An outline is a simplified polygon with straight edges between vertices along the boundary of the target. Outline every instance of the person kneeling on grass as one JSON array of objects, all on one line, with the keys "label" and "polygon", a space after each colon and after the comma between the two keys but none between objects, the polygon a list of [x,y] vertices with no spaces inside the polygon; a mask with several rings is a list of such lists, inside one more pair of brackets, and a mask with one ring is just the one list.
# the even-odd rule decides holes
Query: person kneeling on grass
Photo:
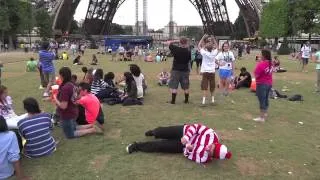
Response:
[{"label": "person kneeling on grass", "polygon": [[75,85],[71,82],[71,72],[70,68],[66,67],[60,68],[59,75],[62,82],[61,86],[59,87],[58,94],[57,96],[54,96],[54,100],[57,107],[57,111],[60,116],[60,119],[62,124],[62,128],[65,135],[68,139],[70,139],[83,136],[90,134],[98,133],[98,127],[95,126],[90,124],[90,125],[79,126],[76,124],[76,120],[78,116],[79,110],[76,101],[77,96],[76,89]]},{"label": "person kneeling on grass", "polygon": [[[90,84],[86,83],[81,83],[79,84],[80,92],[80,99],[76,101],[78,102],[76,103],[80,105],[79,111],[84,111],[85,117],[79,118],[78,116],[77,123],[81,125],[95,124],[99,127],[101,131],[105,128],[103,128],[104,120],[104,115],[98,98],[90,92],[91,90]],[[80,112],[79,112],[79,114],[84,114]]]},{"label": "person kneeling on grass", "polygon": [[163,85],[167,86],[169,85],[170,73],[166,71],[168,70],[164,69],[163,69],[161,73],[158,74],[159,83],[158,81],[159,86],[163,86]]},{"label": "person kneeling on grass", "polygon": [[153,136],[157,139],[163,139],[158,141],[141,142],[131,144],[126,147],[127,153],[139,152],[137,151],[152,153],[152,152],[173,153],[182,153],[190,160],[194,161],[198,163],[206,163],[210,162],[213,158],[218,159],[230,159],[232,155],[228,150],[225,145],[220,144],[218,136],[214,130],[210,128],[200,124],[188,124],[179,126],[163,127],[159,127],[153,130],[150,130],[145,133],[146,136]]},{"label": "person kneeling on grass", "polygon": [[36,72],[37,70],[37,68],[38,64],[36,60],[35,62],[35,60],[32,56],[29,60],[28,62],[27,60],[26,68],[26,72]]},{"label": "person kneeling on grass", "polygon": [[53,126],[51,120],[51,115],[41,112],[38,102],[33,98],[26,98],[23,102],[24,109],[28,112],[28,117],[18,122],[18,126],[20,135],[26,140],[26,144],[24,146],[23,154],[30,158],[35,158],[49,155],[54,152],[56,148],[56,144],[51,132]]}]

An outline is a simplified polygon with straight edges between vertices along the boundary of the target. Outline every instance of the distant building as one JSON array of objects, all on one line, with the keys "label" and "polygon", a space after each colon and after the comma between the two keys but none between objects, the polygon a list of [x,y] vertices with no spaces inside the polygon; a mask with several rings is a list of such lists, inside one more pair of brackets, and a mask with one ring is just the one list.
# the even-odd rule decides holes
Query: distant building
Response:
[{"label": "distant building", "polygon": [[[143,21],[138,21],[137,24],[138,22],[138,26],[133,26],[133,34],[136,35],[144,35],[144,27],[148,28],[145,24],[145,22]],[[146,32],[148,32],[147,30]]]},{"label": "distant building", "polygon": [[[173,39],[178,39],[180,35],[180,33],[186,30],[190,27],[197,27],[203,29],[203,28],[202,24],[201,26],[190,26],[184,25],[180,26],[176,24],[178,23],[174,22],[173,25]],[[169,36],[170,28],[170,24],[169,24],[165,26],[164,30],[164,34],[167,34],[168,38]]]}]

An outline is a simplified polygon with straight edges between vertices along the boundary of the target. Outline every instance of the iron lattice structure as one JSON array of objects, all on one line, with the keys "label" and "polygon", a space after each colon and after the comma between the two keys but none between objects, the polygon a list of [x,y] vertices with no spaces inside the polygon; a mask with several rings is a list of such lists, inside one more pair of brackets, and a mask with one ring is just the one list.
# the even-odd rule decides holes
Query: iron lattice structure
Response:
[{"label": "iron lattice structure", "polygon": [[[197,10],[202,20],[205,33],[217,35],[219,36],[232,35],[234,30],[231,22],[230,22],[226,4],[226,0],[189,0]],[[125,0],[90,0],[85,20],[83,25],[86,33],[89,34],[108,34],[110,31],[110,26],[117,10]],[[73,16],[80,0],[33,0],[37,7],[41,8],[42,7],[47,8],[48,10],[54,17],[53,29],[64,32],[69,30]],[[259,0],[235,0],[239,7],[241,15],[244,17],[248,35],[251,36],[258,30],[260,18],[259,17],[261,9],[259,9],[257,5]]]}]

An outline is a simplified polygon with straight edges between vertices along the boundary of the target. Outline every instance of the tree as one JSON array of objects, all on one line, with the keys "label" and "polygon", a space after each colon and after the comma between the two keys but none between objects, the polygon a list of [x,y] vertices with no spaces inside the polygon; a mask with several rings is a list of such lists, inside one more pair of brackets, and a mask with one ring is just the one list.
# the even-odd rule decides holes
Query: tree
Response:
[{"label": "tree", "polygon": [[4,32],[10,29],[10,25],[9,20],[8,10],[6,6],[0,2],[0,23],[1,39],[2,43],[4,43]]},{"label": "tree", "polygon": [[233,27],[234,26],[235,33],[234,31],[234,38],[238,39],[242,39],[246,37],[247,37],[246,27],[244,19],[242,15],[240,13],[238,17],[234,23]]},{"label": "tree", "polygon": [[76,20],[72,20],[71,25],[69,32],[70,34],[74,33],[73,34],[77,33],[81,33],[79,32],[81,31],[77,21]]},{"label": "tree", "polygon": [[268,38],[277,38],[285,36],[287,36],[289,31],[289,20],[288,16],[289,11],[288,4],[287,0],[274,0],[267,4],[266,6],[263,10],[261,18],[260,30],[261,36]]},{"label": "tree", "polygon": [[203,29],[199,27],[193,26],[189,26],[191,27],[187,27],[185,30],[181,31],[179,35],[182,36],[184,36],[190,38],[194,38],[196,40],[200,40],[203,35]]},{"label": "tree", "polygon": [[35,15],[36,23],[37,28],[38,26],[38,31],[42,39],[46,39],[52,36],[52,18],[45,9],[40,9],[36,11]]},{"label": "tree", "polygon": [[31,31],[33,28],[35,24],[35,22],[34,17],[32,4],[28,1],[20,1],[19,4],[19,15],[20,19],[19,30],[22,34],[25,34],[26,29],[29,36],[29,42],[31,45],[31,36],[30,38]]},{"label": "tree", "polygon": [[320,28],[320,1],[318,0],[289,0],[290,10],[292,17],[292,25],[294,29],[294,33],[300,30],[304,32],[309,34],[309,41],[311,38],[311,34],[319,32]]}]

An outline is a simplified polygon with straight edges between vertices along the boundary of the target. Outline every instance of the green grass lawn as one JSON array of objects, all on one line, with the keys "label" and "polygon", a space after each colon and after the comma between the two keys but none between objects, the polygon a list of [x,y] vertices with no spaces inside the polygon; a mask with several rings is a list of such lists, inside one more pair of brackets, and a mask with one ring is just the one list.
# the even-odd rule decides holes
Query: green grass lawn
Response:
[{"label": "green grass lawn", "polygon": [[[25,173],[33,179],[57,179],[61,180],[80,179],[125,179],[132,180],[139,179],[157,180],[186,179],[314,179],[320,179],[320,122],[320,118],[320,95],[314,93],[316,76],[313,63],[309,67],[309,73],[302,73],[297,71],[298,63],[290,60],[285,55],[281,59],[283,67],[287,68],[290,72],[274,75],[274,88],[281,90],[286,85],[290,90],[286,95],[303,94],[305,102],[299,103],[282,100],[271,100],[270,114],[267,123],[257,123],[251,120],[258,115],[258,104],[256,96],[247,89],[235,90],[227,99],[217,96],[218,106],[200,107],[201,98],[200,83],[201,77],[192,71],[191,82],[190,104],[183,104],[183,93],[178,94],[176,106],[165,103],[171,97],[166,87],[158,87],[156,77],[163,67],[170,69],[171,65],[171,59],[167,62],[158,64],[154,63],[135,62],[140,66],[147,79],[148,89],[144,106],[123,107],[119,105],[113,106],[102,106],[106,116],[106,132],[104,136],[90,136],[72,140],[65,140],[60,127],[54,128],[54,136],[61,141],[57,150],[52,156],[38,159],[31,159],[23,158],[22,163]],[[195,122],[203,123],[215,129],[220,136],[221,140],[233,153],[232,159],[224,161],[216,161],[205,166],[200,165],[190,161],[181,155],[135,153],[129,156],[125,150],[126,145],[134,141],[142,141],[151,140],[143,135],[145,131],[159,126],[174,125]],[[45,112],[53,112],[54,106],[50,103],[41,101],[42,90],[37,90],[40,84],[38,73],[25,73],[25,62],[4,64],[2,83],[8,87],[9,93],[13,98],[17,114],[23,113],[22,100],[29,96],[37,98]],[[98,55],[100,66],[105,72],[112,71],[119,75],[128,70],[128,65],[132,62],[110,62],[110,56]],[[0,54],[0,62],[9,62],[25,60],[33,54],[15,53],[11,54]],[[78,79],[82,78],[81,66],[73,66],[70,59],[69,61],[56,61],[56,69],[65,66],[71,67],[74,73],[78,74]],[[246,66],[248,70],[252,70],[255,64],[254,55],[248,56],[237,62],[237,67]],[[89,64],[93,51],[89,51],[82,60]],[[242,127],[242,131],[237,129]],[[304,124],[300,125],[301,120]]]}]

